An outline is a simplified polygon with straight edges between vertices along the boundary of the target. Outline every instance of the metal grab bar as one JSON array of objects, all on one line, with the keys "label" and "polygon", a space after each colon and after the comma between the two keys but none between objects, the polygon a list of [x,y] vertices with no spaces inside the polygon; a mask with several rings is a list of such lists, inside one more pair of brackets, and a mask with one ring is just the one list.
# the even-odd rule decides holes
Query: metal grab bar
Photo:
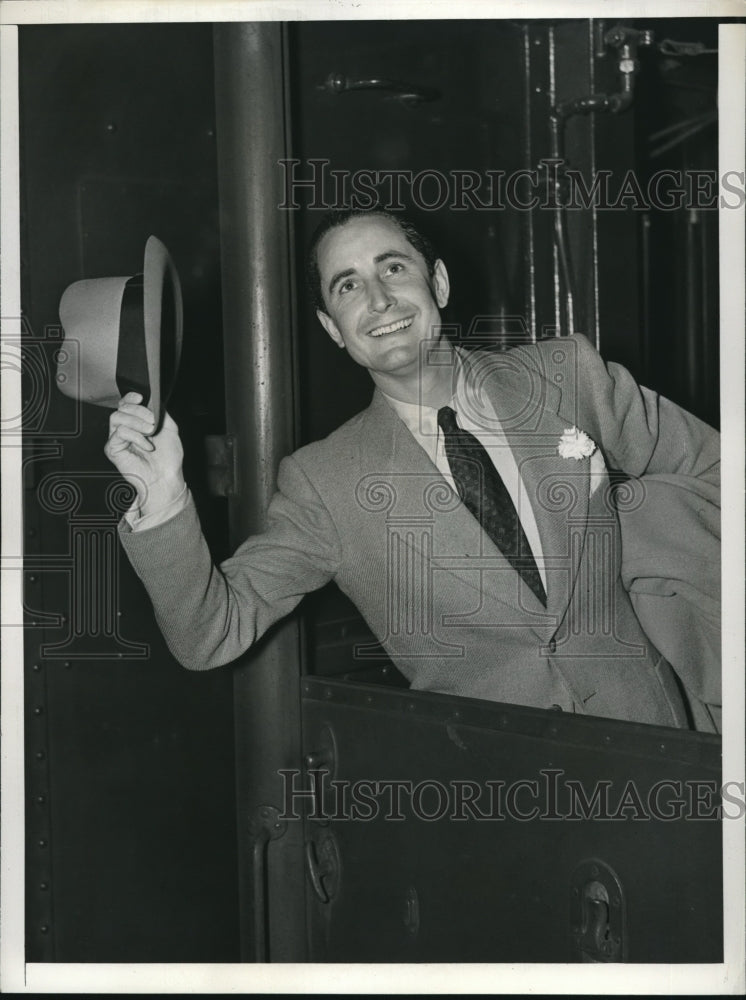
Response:
[{"label": "metal grab bar", "polygon": [[280,818],[280,811],[274,806],[261,805],[257,808],[248,828],[252,839],[253,918],[254,942],[254,962],[269,962],[268,934],[269,914],[267,887],[268,859],[268,846],[270,841],[279,839],[286,832],[287,822]]},{"label": "metal grab bar", "polygon": [[340,73],[332,72],[318,89],[337,94],[353,91],[374,90],[390,92],[391,96],[406,104],[413,105],[440,99],[442,93],[435,88],[419,86],[384,78],[352,79]]}]

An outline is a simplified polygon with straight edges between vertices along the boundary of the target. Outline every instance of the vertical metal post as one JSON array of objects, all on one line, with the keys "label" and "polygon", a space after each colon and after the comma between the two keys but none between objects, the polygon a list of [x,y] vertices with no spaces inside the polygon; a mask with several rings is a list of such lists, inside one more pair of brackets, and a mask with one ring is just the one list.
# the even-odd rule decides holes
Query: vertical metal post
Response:
[{"label": "vertical metal post", "polygon": [[[291,218],[278,208],[283,199],[278,161],[288,153],[287,60],[285,28],[279,23],[220,24],[214,28],[214,41],[226,382],[227,433],[235,438],[238,479],[235,495],[229,500],[231,536],[234,545],[263,527],[267,505],[274,490],[278,463],[295,445],[296,412]],[[259,809],[282,805],[283,789],[277,769],[300,767],[300,640],[298,624],[291,620],[272,632],[235,670],[234,696],[241,897],[242,956],[245,960],[300,961],[305,953],[303,853],[301,824],[290,824],[281,837],[266,846],[265,934],[257,934],[255,908],[251,819]],[[266,940],[266,955],[255,954],[256,940]]]}]

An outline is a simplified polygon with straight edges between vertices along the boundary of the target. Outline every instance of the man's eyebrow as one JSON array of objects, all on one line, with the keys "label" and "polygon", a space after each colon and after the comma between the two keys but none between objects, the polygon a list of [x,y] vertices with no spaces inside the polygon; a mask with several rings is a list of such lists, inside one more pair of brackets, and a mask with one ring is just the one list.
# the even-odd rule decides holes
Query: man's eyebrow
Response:
[{"label": "man's eyebrow", "polygon": [[414,261],[414,257],[407,253],[401,250],[389,250],[377,255],[374,259],[374,263],[379,263],[393,257],[403,259],[410,261]]},{"label": "man's eyebrow", "polygon": [[[374,258],[374,263],[378,264],[390,258],[397,258],[412,261],[416,260],[413,256],[401,250],[395,250],[391,249],[383,252]],[[328,290],[330,295],[337,283],[345,278],[352,276],[356,273],[354,268],[349,268],[338,272],[332,276],[328,286]]]},{"label": "man's eyebrow", "polygon": [[335,273],[331,279],[328,286],[328,290],[330,295],[336,284],[343,279],[354,274],[355,270],[351,268]]}]

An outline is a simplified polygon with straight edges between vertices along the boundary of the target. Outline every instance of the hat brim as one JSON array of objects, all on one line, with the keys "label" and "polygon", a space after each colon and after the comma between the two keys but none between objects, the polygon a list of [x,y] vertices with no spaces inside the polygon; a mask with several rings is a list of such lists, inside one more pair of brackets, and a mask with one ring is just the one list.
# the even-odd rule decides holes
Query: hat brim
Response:
[{"label": "hat brim", "polygon": [[166,247],[157,237],[151,235],[147,240],[144,257],[143,284],[143,316],[150,396],[146,404],[156,417],[156,432],[161,427],[166,406],[176,379],[181,355],[183,334],[183,308],[180,282],[178,273]]}]

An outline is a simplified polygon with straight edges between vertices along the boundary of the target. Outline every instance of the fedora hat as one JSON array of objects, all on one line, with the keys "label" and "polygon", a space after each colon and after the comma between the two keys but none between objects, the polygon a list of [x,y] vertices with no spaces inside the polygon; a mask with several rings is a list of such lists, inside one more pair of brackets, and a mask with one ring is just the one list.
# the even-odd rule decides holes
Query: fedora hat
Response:
[{"label": "fedora hat", "polygon": [[155,415],[157,430],[161,425],[165,406],[176,379],[182,344],[183,312],[179,277],[167,248],[154,236],[149,236],[145,246],[143,271],[131,277],[110,277],[80,280],[70,285],[63,294],[59,306],[60,319],[65,335],[64,346],[58,353],[56,384],[66,396],[105,407],[116,408],[126,392],[137,391]]}]

